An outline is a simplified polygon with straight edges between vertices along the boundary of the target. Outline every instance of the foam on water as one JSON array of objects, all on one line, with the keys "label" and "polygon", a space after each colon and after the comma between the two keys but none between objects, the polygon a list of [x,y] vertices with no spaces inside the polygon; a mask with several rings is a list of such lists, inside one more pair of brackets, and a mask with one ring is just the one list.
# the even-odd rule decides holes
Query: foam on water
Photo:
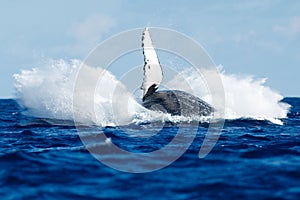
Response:
[{"label": "foam on water", "polygon": [[[82,63],[80,60],[72,60],[68,62],[63,60],[51,60],[46,62],[43,66],[29,70],[22,70],[21,73],[13,75],[15,79],[16,97],[20,105],[24,107],[28,115],[32,115],[38,117],[68,120],[73,120],[73,92],[78,72]],[[95,123],[102,126],[111,125],[123,125],[133,123],[138,123],[169,120],[174,122],[183,121],[187,122],[193,120],[150,111],[142,107],[120,82],[110,72],[100,68],[90,67],[86,76],[88,85],[88,77],[93,75],[98,70],[102,70],[104,74],[94,93],[94,100],[95,104],[93,109],[87,109],[85,97],[85,93],[94,91],[84,91],[80,97],[80,113],[82,113],[82,117],[81,121],[85,123]],[[275,123],[281,123],[277,119],[286,118],[290,105],[278,102],[283,98],[279,93],[264,85],[266,79],[256,79],[250,76],[246,76],[228,75],[221,71],[220,75],[224,86],[226,102],[225,115],[227,119],[248,118],[269,120]],[[211,103],[211,98],[202,77],[193,72],[189,69],[184,71],[170,83],[167,83],[168,88],[180,89],[185,90],[184,86],[180,85],[180,78],[184,78],[193,94],[210,103]],[[96,119],[91,118],[91,112],[96,112]],[[210,71],[203,71],[204,77],[209,75]],[[112,100],[122,98],[122,101]],[[114,91],[118,88],[118,92]]]}]

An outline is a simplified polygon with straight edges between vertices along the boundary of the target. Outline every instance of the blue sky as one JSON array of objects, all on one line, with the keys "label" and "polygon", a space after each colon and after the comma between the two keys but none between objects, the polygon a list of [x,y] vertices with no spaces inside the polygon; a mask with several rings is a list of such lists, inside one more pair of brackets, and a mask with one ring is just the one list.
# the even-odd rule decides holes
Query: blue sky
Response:
[{"label": "blue sky", "polygon": [[226,72],[237,74],[248,74],[258,77],[268,77],[267,85],[278,91],[285,96],[300,96],[299,86],[300,82],[300,31],[300,1],[294,0],[251,0],[245,1],[241,0],[207,1],[196,0],[182,1],[163,1],[159,0],[143,1],[116,0],[104,1],[89,0],[85,1],[58,0],[46,1],[31,0],[25,1],[10,0],[2,2],[0,9],[0,72],[1,76],[0,97],[4,98],[13,96],[13,80],[12,75],[23,69],[30,69],[37,66],[44,58],[63,59],[83,59],[93,47],[110,36],[129,29],[150,26],[170,28],[186,34],[202,44],[216,63],[223,65]]}]

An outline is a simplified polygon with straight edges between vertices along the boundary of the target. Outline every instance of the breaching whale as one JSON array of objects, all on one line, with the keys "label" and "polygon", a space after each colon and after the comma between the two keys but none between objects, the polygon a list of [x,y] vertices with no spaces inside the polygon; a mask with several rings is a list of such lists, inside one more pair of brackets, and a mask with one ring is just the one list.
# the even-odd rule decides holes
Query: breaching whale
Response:
[{"label": "breaching whale", "polygon": [[144,75],[143,82],[141,88],[143,91],[142,105],[146,108],[151,110],[160,111],[174,115],[178,115],[187,117],[196,116],[208,116],[212,114],[214,110],[209,104],[197,97],[184,91],[176,90],[169,90],[157,91],[158,88],[163,78],[163,72],[158,57],[154,48],[152,42],[148,28],[145,28],[142,38],[142,43],[144,59]]}]

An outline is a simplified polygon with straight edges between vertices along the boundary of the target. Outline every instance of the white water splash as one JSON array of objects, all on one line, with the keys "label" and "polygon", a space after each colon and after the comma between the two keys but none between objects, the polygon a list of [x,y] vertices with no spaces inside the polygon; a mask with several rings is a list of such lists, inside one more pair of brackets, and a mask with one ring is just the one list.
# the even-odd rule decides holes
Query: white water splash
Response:
[{"label": "white water splash", "polygon": [[[20,105],[27,109],[26,113],[37,117],[68,120],[73,120],[73,92],[76,78],[82,62],[78,60],[72,60],[69,62],[62,60],[50,60],[40,67],[29,70],[24,70],[19,74],[14,75],[15,80],[16,96]],[[126,91],[126,87],[121,84],[110,72],[104,70],[104,75],[97,87],[94,96],[95,107],[91,110],[87,109],[85,105],[86,102],[84,92],[80,98],[80,113],[82,113],[82,122],[89,122],[98,124],[102,126],[111,125],[121,125],[133,123],[141,123],[145,122],[170,120],[175,122],[182,121],[187,122],[191,120],[147,110],[137,103],[130,93]],[[283,98],[279,93],[264,85],[266,79],[255,79],[250,76],[243,77],[235,75],[228,75],[223,72],[220,75],[224,85],[226,103],[225,112],[226,119],[248,118],[269,120],[276,124],[281,122],[277,119],[286,118],[290,105],[278,102]],[[169,88],[185,90],[186,88],[182,83],[187,83],[192,93],[210,103],[211,99],[203,78],[190,70],[186,70],[171,82],[167,84]],[[91,67],[86,76],[88,85],[88,77],[97,74],[94,70],[102,70],[104,69]],[[96,113],[96,119],[89,119],[91,111]],[[203,77],[209,76],[210,71],[204,71]],[[112,99],[122,99],[122,101],[112,101]],[[180,75],[185,81],[180,81]],[[118,92],[114,91],[118,88]]]},{"label": "white water splash", "polygon": [[[250,76],[240,76],[232,74],[227,74],[223,71],[220,70],[220,77],[223,84],[225,96],[225,118],[229,119],[250,118],[260,120],[268,120],[274,123],[281,124],[279,119],[286,118],[289,111],[290,105],[280,102],[283,98],[278,92],[265,85],[267,78],[257,79]],[[188,90],[197,96],[212,104],[211,97],[205,83],[204,78],[210,76],[211,71],[202,69],[200,77],[198,73],[193,73],[192,69],[187,69],[178,75],[175,79],[168,83],[168,87],[173,89],[180,88],[184,90]],[[185,81],[186,85],[180,84]]]}]

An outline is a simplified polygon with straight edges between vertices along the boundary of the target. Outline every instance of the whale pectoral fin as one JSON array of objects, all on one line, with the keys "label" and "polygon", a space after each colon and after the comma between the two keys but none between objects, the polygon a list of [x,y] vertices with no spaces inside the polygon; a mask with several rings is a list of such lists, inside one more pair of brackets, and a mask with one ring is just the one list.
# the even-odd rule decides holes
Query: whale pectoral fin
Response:
[{"label": "whale pectoral fin", "polygon": [[143,100],[144,102],[145,98],[153,94],[157,89],[162,81],[163,77],[163,74],[161,66],[155,49],[153,45],[149,30],[148,28],[145,28],[142,38],[142,44],[144,59],[144,66],[143,68],[144,72],[144,76],[142,85],[141,89],[143,90]]},{"label": "whale pectoral fin", "polygon": [[150,86],[147,91],[145,95],[144,95],[142,100],[145,101],[146,98],[150,96],[157,90],[158,86],[155,84],[154,84]]}]

